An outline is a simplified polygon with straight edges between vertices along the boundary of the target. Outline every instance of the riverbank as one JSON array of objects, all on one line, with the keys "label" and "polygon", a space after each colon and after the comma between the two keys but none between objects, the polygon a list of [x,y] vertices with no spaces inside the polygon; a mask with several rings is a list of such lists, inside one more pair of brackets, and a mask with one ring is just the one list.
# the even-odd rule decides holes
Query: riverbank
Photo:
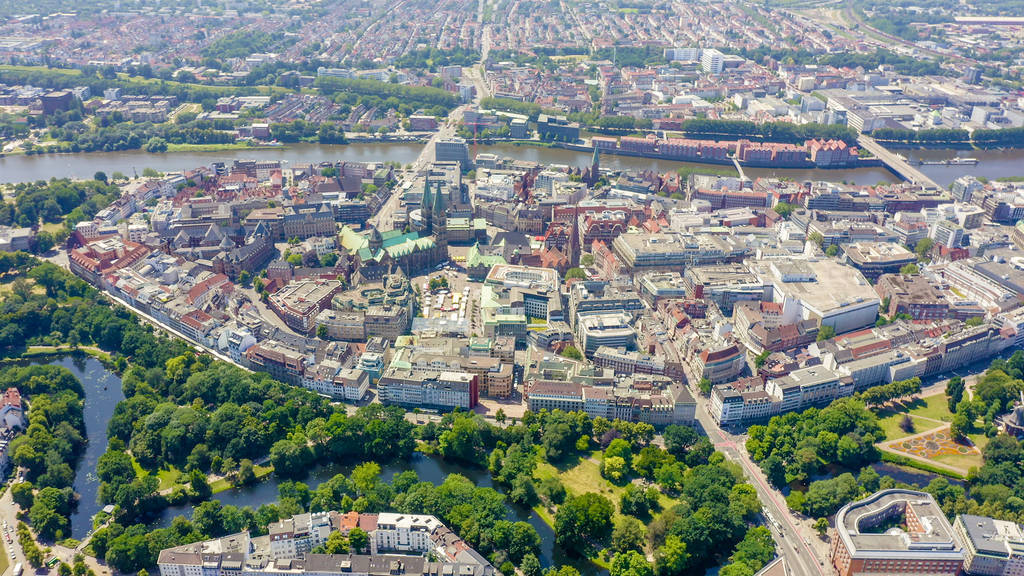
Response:
[{"label": "riverbank", "polygon": [[[195,152],[207,152],[237,150],[254,149],[268,149],[272,148],[279,149],[285,147],[284,145],[254,144],[243,142],[235,142],[231,143],[207,144],[176,144],[168,143],[166,153]],[[155,154],[159,154],[164,152],[156,152]]]},{"label": "riverbank", "polygon": [[112,368],[112,357],[109,353],[95,346],[85,346],[73,347],[66,345],[58,346],[30,346],[18,357],[0,358],[0,365],[41,359],[70,356],[82,357],[86,356],[94,358],[104,364],[108,369]]},{"label": "riverbank", "polygon": [[[764,162],[737,161],[744,168],[760,168],[772,170],[854,170],[861,168],[884,167],[884,163],[876,157],[858,158],[852,165],[819,166],[809,161],[797,164],[778,165]],[[602,155],[607,155],[668,161],[711,166],[734,166],[734,159],[729,157],[720,159],[681,157],[669,154],[649,153],[618,149],[609,149],[602,148],[598,151]],[[546,149],[558,148],[592,155],[595,148],[591,145],[566,142],[516,139],[489,139],[479,139],[478,143],[488,146],[507,144],[514,146],[528,146]]]}]

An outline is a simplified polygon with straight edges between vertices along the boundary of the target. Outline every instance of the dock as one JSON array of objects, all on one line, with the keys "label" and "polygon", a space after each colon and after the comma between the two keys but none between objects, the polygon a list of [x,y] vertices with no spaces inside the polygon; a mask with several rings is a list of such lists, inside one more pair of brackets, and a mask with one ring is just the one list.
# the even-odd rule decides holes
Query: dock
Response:
[{"label": "dock", "polygon": [[858,143],[863,149],[867,150],[877,157],[891,171],[905,180],[928,189],[941,189],[939,185],[918,169],[912,166],[902,157],[890,151],[870,137],[862,134],[858,138]]}]

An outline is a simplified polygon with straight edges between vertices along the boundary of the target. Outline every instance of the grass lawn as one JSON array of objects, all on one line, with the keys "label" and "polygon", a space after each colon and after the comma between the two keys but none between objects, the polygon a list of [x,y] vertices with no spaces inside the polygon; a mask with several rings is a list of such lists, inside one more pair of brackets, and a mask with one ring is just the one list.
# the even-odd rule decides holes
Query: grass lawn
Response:
[{"label": "grass lawn", "polygon": [[40,227],[42,231],[53,233],[59,232],[65,228],[63,221],[58,223],[45,223]]},{"label": "grass lawn", "polygon": [[[45,293],[45,288],[35,284],[34,280],[27,278],[25,278],[31,288],[31,293],[36,295]],[[12,293],[13,289],[13,282],[0,283],[0,297]]]},{"label": "grass lawn", "polygon": [[878,421],[885,434],[885,440],[896,440],[918,433],[936,426],[935,423],[921,419],[913,418],[915,426],[914,432],[909,433],[905,432],[899,427],[902,420],[902,414],[897,413],[881,419]]},{"label": "grass lawn", "polygon": [[213,151],[234,150],[254,148],[243,142],[236,142],[232,143],[212,144],[180,144],[168,143],[167,152],[196,152]]},{"label": "grass lawn", "polygon": [[[586,493],[597,493],[609,499],[612,503],[615,510],[613,520],[621,515],[619,511],[619,501],[628,484],[617,486],[600,475],[600,465],[588,458],[599,461],[602,455],[601,451],[596,451],[574,463],[570,464],[561,469],[541,459],[534,473],[535,480],[541,480],[553,477],[560,479],[569,495],[580,495]],[[534,508],[540,518],[550,526],[554,527],[554,514],[539,503]],[[659,496],[660,511],[655,516],[677,504],[678,500],[672,498],[661,492]],[[588,558],[594,564],[607,570],[611,564],[599,554]]]},{"label": "grass lawn", "polygon": [[[75,348],[69,345],[52,346],[42,345],[36,345],[34,346],[28,346],[22,357],[58,355],[75,351]],[[103,361],[110,361],[111,357],[109,353],[95,346],[78,346],[77,351],[88,355]]]},{"label": "grass lawn", "polygon": [[[215,494],[233,488],[227,479],[222,478],[215,481],[210,484],[212,492]],[[257,481],[269,475],[273,470],[273,466],[269,465],[268,466],[254,465],[254,471],[255,477]]]},{"label": "grass lawn", "polygon": [[[181,471],[175,467],[158,470],[156,474],[159,481],[158,490],[163,490],[184,484],[178,482],[183,476]],[[140,478],[148,476],[151,472],[142,468],[140,464],[133,458],[132,463],[136,473]]]},{"label": "grass lawn", "polygon": [[[895,405],[881,409],[875,411],[879,418],[879,423],[886,434],[886,440],[895,440],[940,426],[942,422],[951,422],[952,414],[948,409],[946,394],[937,394],[928,397],[917,399],[911,402]],[[908,434],[898,427],[904,414],[910,414],[915,423],[915,432]]]},{"label": "grass lawn", "polygon": [[575,466],[567,470],[560,472],[553,466],[545,462],[539,465],[536,474],[540,478],[557,475],[569,492],[575,495],[580,495],[586,493],[599,493],[610,499],[617,506],[619,498],[626,486],[616,486],[601,476],[599,465],[589,460],[583,459]]}]

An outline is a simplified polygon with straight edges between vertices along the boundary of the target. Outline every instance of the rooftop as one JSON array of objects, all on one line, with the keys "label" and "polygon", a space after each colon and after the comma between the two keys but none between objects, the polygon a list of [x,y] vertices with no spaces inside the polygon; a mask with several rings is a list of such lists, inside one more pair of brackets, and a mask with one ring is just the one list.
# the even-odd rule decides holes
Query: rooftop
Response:
[{"label": "rooftop", "polygon": [[899,244],[884,242],[860,242],[851,244],[845,247],[846,256],[855,264],[891,264],[905,262],[916,262],[916,255],[912,252]]},{"label": "rooftop", "polygon": [[[878,492],[864,499],[844,506],[836,515],[835,524],[838,533],[854,558],[867,558],[874,557],[892,559],[915,557],[938,559],[962,560],[963,555],[961,547],[954,538],[952,528],[941,509],[930,494],[905,489],[891,489]],[[891,523],[895,525],[881,533],[874,531]]]},{"label": "rooftop", "polygon": [[1009,555],[1011,550],[1016,550],[1018,554],[1024,552],[1024,533],[1021,526],[1016,523],[984,517],[971,515],[958,515],[956,520],[963,525],[966,534],[970,541],[970,546],[980,553],[1005,557]]},{"label": "rooftop", "polygon": [[806,306],[823,315],[843,308],[876,305],[879,300],[865,277],[857,270],[830,259],[761,263],[757,263],[757,268],[763,280],[767,283],[772,283],[777,291],[787,297],[799,300]]}]

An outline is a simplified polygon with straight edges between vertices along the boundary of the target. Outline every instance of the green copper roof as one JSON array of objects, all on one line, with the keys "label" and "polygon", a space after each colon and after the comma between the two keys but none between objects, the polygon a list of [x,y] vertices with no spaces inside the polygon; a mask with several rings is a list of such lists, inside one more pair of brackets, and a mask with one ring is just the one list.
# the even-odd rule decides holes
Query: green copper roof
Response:
[{"label": "green copper roof", "polygon": [[432,201],[429,183],[428,179],[425,178],[424,183],[424,188],[421,201],[421,208],[429,210],[432,206]]},{"label": "green copper roof", "polygon": [[434,193],[432,213],[435,217],[442,218],[446,210],[444,195],[441,188],[441,183],[437,183],[436,189]]}]

